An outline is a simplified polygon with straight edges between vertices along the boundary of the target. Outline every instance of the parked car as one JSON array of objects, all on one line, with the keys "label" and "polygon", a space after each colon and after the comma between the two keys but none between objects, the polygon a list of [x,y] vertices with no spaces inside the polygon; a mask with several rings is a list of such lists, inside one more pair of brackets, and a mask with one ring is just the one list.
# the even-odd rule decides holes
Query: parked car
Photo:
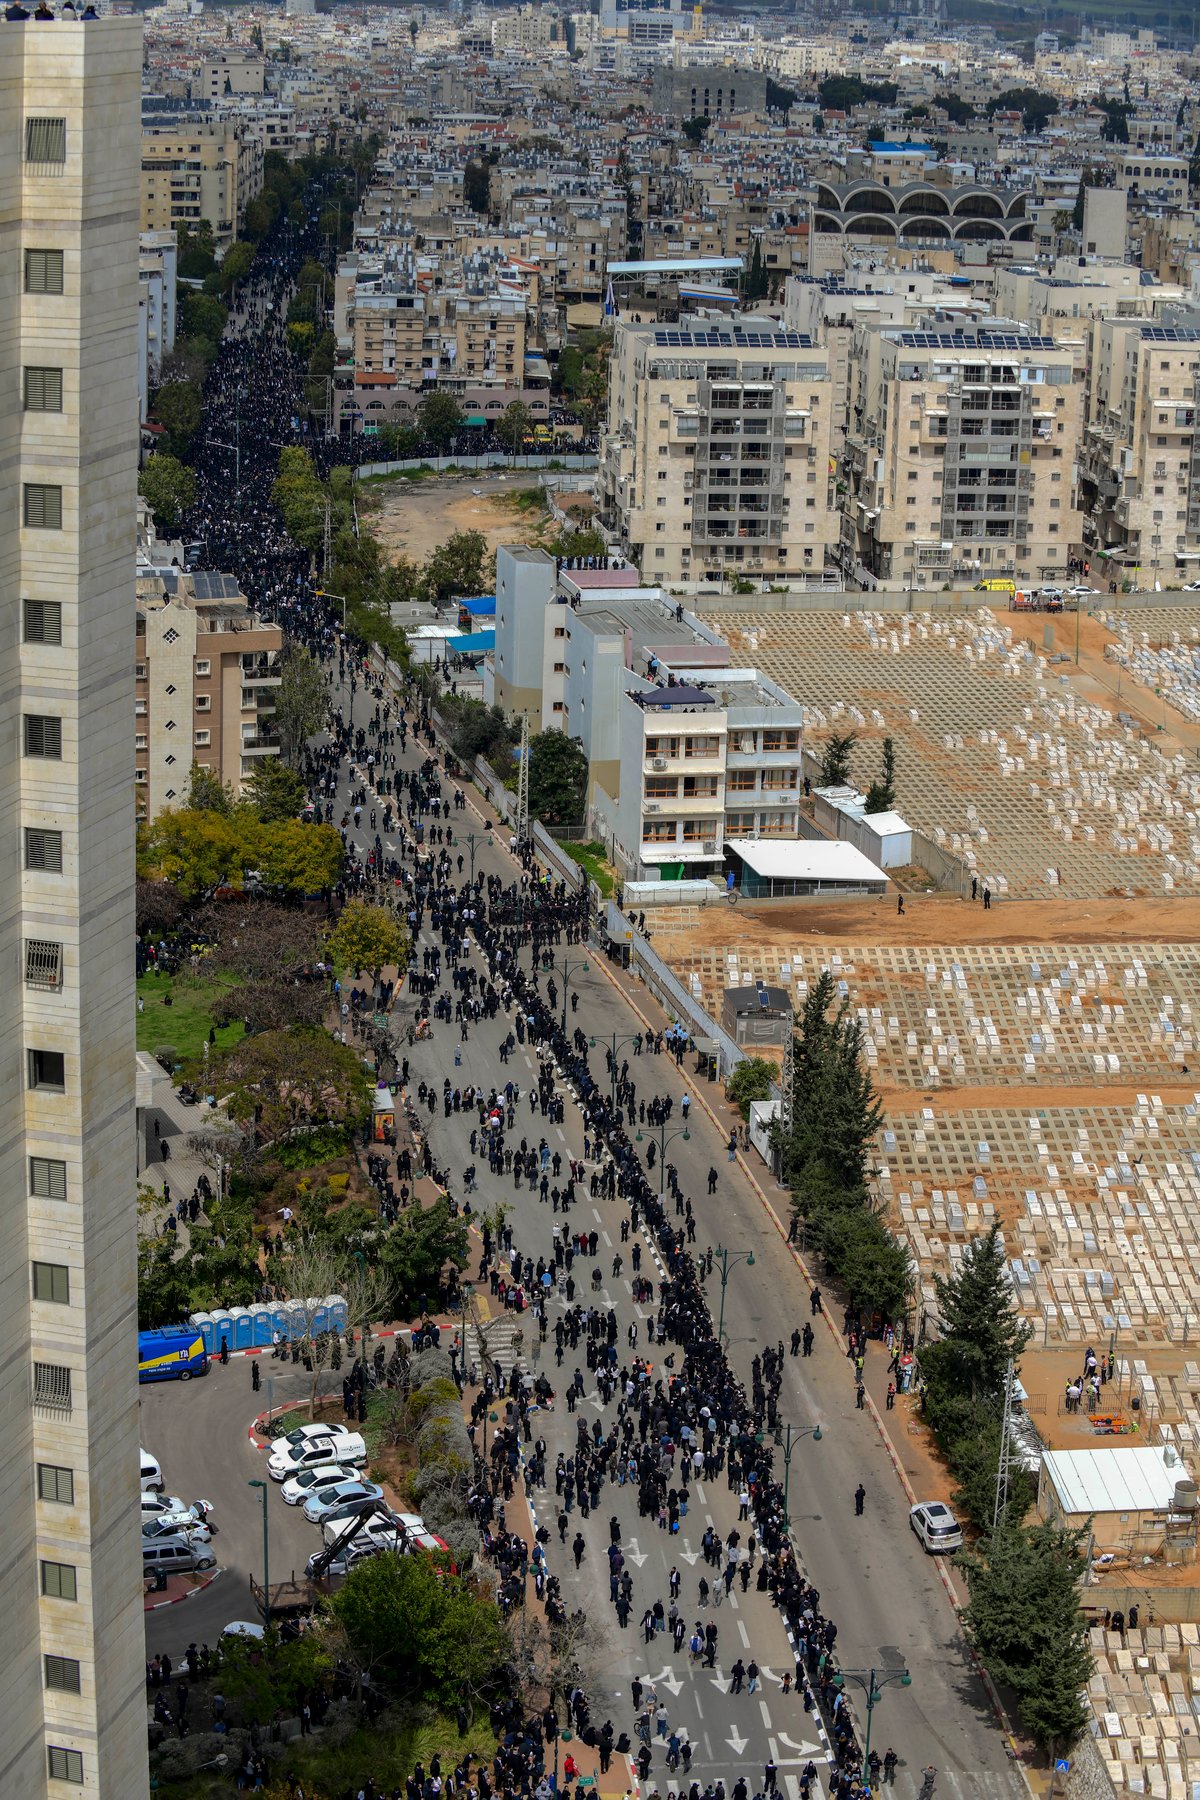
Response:
[{"label": "parked car", "polygon": [[318,1421],[304,1424],[274,1439],[272,1445],[272,1450],[281,1445],[294,1445],[311,1438],[325,1438],[351,1434],[351,1428],[343,1423]]},{"label": "parked car", "polygon": [[337,1482],[328,1488],[318,1490],[304,1503],[304,1516],[311,1523],[319,1524],[326,1520],[338,1517],[349,1517],[353,1511],[361,1510],[364,1505],[382,1500],[382,1489],[376,1484],[359,1480]]},{"label": "parked car", "polygon": [[[354,1542],[370,1539],[381,1548],[403,1551],[422,1550],[428,1552],[449,1550],[444,1541],[428,1530],[422,1517],[416,1514],[383,1510],[377,1512],[364,1522]],[[327,1519],[322,1523],[326,1545],[332,1543],[343,1527],[344,1522]]]},{"label": "parked car", "polygon": [[928,1552],[937,1553],[953,1551],[962,1547],[964,1539],[961,1527],[951,1509],[942,1502],[934,1501],[915,1505],[910,1510],[910,1524]]},{"label": "parked car", "polygon": [[193,1543],[210,1543],[212,1538],[212,1528],[204,1521],[190,1519],[185,1516],[159,1518],[142,1516],[141,1534],[144,1543],[162,1537],[181,1536]]},{"label": "parked car", "polygon": [[140,1454],[140,1483],[142,1492],[162,1492],[164,1485],[160,1466],[157,1460],[142,1448]]},{"label": "parked car", "polygon": [[242,1639],[261,1643],[265,1638],[265,1629],[262,1623],[251,1621],[231,1621],[222,1628],[221,1638]]},{"label": "parked car", "polygon": [[343,1433],[336,1437],[308,1438],[295,1445],[279,1444],[272,1449],[267,1466],[270,1477],[275,1481],[282,1482],[304,1469],[324,1463],[355,1464],[367,1461],[367,1450],[363,1439],[358,1433]]},{"label": "parked car", "polygon": [[142,1542],[143,1576],[154,1576],[161,1569],[167,1573],[202,1571],[215,1567],[216,1557],[210,1546],[198,1543],[194,1544],[181,1534],[161,1536]]},{"label": "parked car", "polygon": [[[337,1577],[343,1576],[359,1563],[381,1553],[386,1546],[371,1540],[364,1542],[357,1538],[335,1555],[322,1572],[322,1578],[330,1576]],[[325,1552],[315,1550],[306,1562],[306,1574],[310,1580],[315,1577],[317,1561]]]},{"label": "parked car", "polygon": [[333,1462],[318,1464],[302,1470],[284,1482],[281,1490],[283,1500],[290,1505],[299,1505],[308,1499],[316,1489],[341,1481],[357,1480],[357,1473],[353,1466]]},{"label": "parked car", "polygon": [[178,1496],[162,1494],[143,1493],[141,1500],[141,1514],[144,1525],[148,1520],[163,1521],[175,1521],[184,1526],[204,1523],[210,1520],[214,1510],[212,1502],[201,1498],[189,1504]]}]

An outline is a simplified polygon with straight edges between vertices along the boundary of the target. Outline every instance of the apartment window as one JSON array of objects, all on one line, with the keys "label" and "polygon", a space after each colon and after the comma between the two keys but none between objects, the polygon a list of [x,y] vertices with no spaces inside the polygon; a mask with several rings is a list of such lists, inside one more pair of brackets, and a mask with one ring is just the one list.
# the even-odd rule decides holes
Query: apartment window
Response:
[{"label": "apartment window", "polygon": [[211,661],[208,659],[201,659],[196,661],[195,668],[195,674],[199,677],[208,677],[211,673]]},{"label": "apartment window", "polygon": [[28,643],[38,643],[57,646],[62,644],[61,603],[25,599],[23,603],[24,621],[24,641]]},{"label": "apartment window", "polygon": [[63,410],[62,404],[63,388],[61,368],[41,366],[26,366],[24,370],[24,409],[28,412],[43,412],[58,413]]},{"label": "apartment window", "polygon": [[81,1693],[80,1664],[76,1659],[48,1654],[44,1656],[44,1674],[45,1688],[75,1694]]},{"label": "apartment window", "polygon": [[24,259],[24,289],[26,293],[48,295],[64,293],[64,256],[62,250],[42,249],[26,249]]},{"label": "apartment window", "polygon": [[62,750],[62,720],[56,717],[40,715],[24,715],[24,749],[26,756],[61,760]]},{"label": "apartment window", "polygon": [[62,526],[62,490],[60,486],[25,483],[23,493],[23,520],[25,527],[32,529],[60,530]]},{"label": "apartment window", "polygon": [[57,1465],[37,1464],[37,1490],[39,1499],[57,1504],[74,1505],[74,1485],[73,1470],[69,1467]]},{"label": "apartment window", "polygon": [[65,1055],[61,1052],[37,1048],[27,1048],[27,1071],[28,1085],[31,1090],[65,1091]]},{"label": "apartment window", "polygon": [[26,120],[25,145],[25,160],[27,164],[46,166],[60,166],[66,163],[66,119],[62,117],[31,117]]},{"label": "apartment window", "polygon": [[206,747],[210,745],[211,741],[211,732],[208,730],[199,730],[194,733],[194,744],[199,747]]},{"label": "apartment window", "polygon": [[56,942],[46,940],[26,939],[25,944],[25,968],[24,979],[27,986],[52,989],[58,989],[62,984],[62,945]]},{"label": "apartment window", "polygon": [[738,793],[754,791],[758,772],[754,769],[737,768],[728,770],[726,778],[726,791]]},{"label": "apartment window", "polygon": [[211,711],[211,695],[197,695],[195,702],[195,709],[198,711]]},{"label": "apartment window", "polygon": [[55,1746],[48,1746],[48,1771],[51,1779],[64,1781],[82,1786],[84,1778],[82,1754],[76,1750]]},{"label": "apartment window", "polygon": [[26,827],[25,832],[25,870],[52,873],[62,873],[62,832]]},{"label": "apartment window", "polygon": [[44,1596],[76,1601],[77,1597],[76,1568],[72,1565],[44,1560],[41,1563],[41,1590]]},{"label": "apartment window", "polygon": [[[70,1409],[70,1370],[62,1363],[34,1363],[34,1406],[50,1406],[60,1413],[68,1413]],[[62,1597],[72,1600],[77,1597],[73,1592]],[[73,1582],[76,1571],[70,1570]],[[43,1593],[48,1590],[43,1586]]]},{"label": "apartment window", "polygon": [[64,1305],[70,1305],[70,1274],[67,1266],[44,1262],[34,1261],[32,1265],[32,1296],[34,1300]]},{"label": "apartment window", "polygon": [[67,1195],[66,1163],[60,1160],[33,1156],[29,1160],[29,1175],[31,1192],[34,1197],[66,1201]]}]

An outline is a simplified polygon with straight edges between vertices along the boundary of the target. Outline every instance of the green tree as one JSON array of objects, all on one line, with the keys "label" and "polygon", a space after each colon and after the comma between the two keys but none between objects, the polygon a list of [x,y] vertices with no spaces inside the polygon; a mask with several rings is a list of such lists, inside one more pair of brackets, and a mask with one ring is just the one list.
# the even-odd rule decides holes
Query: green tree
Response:
[{"label": "green tree", "polygon": [[895,804],[895,758],[894,743],[891,736],[884,738],[882,746],[881,769],[879,777],[868,789],[865,804],[865,813],[872,814],[891,810]]},{"label": "green tree", "polygon": [[282,756],[288,765],[296,765],[309,737],[324,727],[328,712],[328,698],[320,666],[310,653],[290,644],[282,668],[276,699],[274,719],[280,738]]},{"label": "green tree", "polygon": [[200,390],[194,383],[172,381],[159,388],[152,409],[155,419],[163,428],[165,435],[164,447],[172,455],[185,459],[193,440],[200,428],[203,418],[203,410]]},{"label": "green tree", "polygon": [[412,1318],[435,1303],[442,1289],[446,1267],[461,1270],[466,1267],[469,1247],[465,1220],[451,1216],[448,1200],[443,1196],[426,1208],[411,1207],[402,1213],[379,1247],[380,1262],[388,1279],[391,1317]]},{"label": "green tree", "polygon": [[190,292],[185,295],[180,308],[180,328],[183,335],[205,337],[216,343],[221,340],[227,320],[227,310],[218,299],[203,293]]},{"label": "green tree", "polygon": [[955,93],[949,93],[944,95],[938,95],[935,104],[945,113],[952,124],[963,125],[975,117],[975,108]]},{"label": "green tree", "polygon": [[985,110],[989,118],[997,112],[1021,112],[1024,131],[1031,133],[1040,132],[1048,120],[1059,112],[1059,102],[1057,97],[1028,86],[1022,86],[1005,90],[988,101]]},{"label": "green tree", "polygon": [[740,1062],[732,1072],[726,1084],[726,1097],[732,1104],[737,1106],[744,1120],[749,1121],[751,1102],[769,1100],[773,1081],[777,1079],[779,1072],[775,1064],[764,1058],[754,1057]]},{"label": "green tree", "polygon": [[846,786],[850,780],[850,757],[857,741],[855,733],[833,734],[823,744],[819,775],[820,786]]},{"label": "green tree", "polygon": [[529,812],[548,826],[576,825],[582,822],[585,808],[589,767],[587,756],[579,742],[558,729],[538,733],[529,746]]},{"label": "green tree", "polygon": [[456,398],[451,394],[433,390],[422,399],[417,409],[417,425],[423,439],[431,444],[439,454],[445,454],[454,439],[464,428],[464,415]]},{"label": "green tree", "polygon": [[608,544],[599,530],[594,527],[577,527],[562,531],[549,541],[546,546],[549,553],[563,560],[586,557],[606,557],[608,553]]},{"label": "green tree", "polygon": [[237,240],[228,250],[219,267],[218,274],[222,293],[229,293],[238,282],[245,280],[250,273],[254,260],[255,246],[243,240]]},{"label": "green tree", "polygon": [[464,762],[470,763],[478,756],[502,768],[511,762],[511,750],[518,736],[498,705],[489,707],[482,702],[463,696],[445,696],[439,704],[439,711],[448,727],[451,745],[455,755]]},{"label": "green tree", "polygon": [[490,210],[490,174],[494,158],[485,157],[479,160],[469,159],[464,168],[463,190],[465,204],[480,217],[487,217]]},{"label": "green tree", "polygon": [[281,758],[265,757],[257,760],[253,773],[243,784],[243,794],[256,811],[261,822],[269,823],[297,819],[307,802],[304,782],[298,771],[284,763]]},{"label": "green tree", "polygon": [[1076,1532],[1043,1523],[1030,1527],[1006,1525],[979,1551],[962,1556],[971,1598],[962,1617],[975,1646],[993,1678],[1015,1690],[1022,1723],[1041,1751],[1065,1755],[1085,1731],[1089,1715],[1084,1694],[1094,1668],[1078,1594],[1085,1567],[1086,1527]]},{"label": "green tree", "polygon": [[428,557],[423,573],[422,583],[428,598],[438,606],[453,597],[475,595],[484,591],[485,581],[491,580],[491,574],[485,575],[484,563],[488,553],[487,540],[480,531],[455,532]]},{"label": "green tree", "polygon": [[686,120],[683,125],[683,134],[692,145],[698,147],[704,140],[708,132],[710,123],[707,116],[696,115]]},{"label": "green tree", "polygon": [[769,279],[764,265],[761,239],[756,237],[750,267],[744,282],[743,297],[748,304],[766,298],[769,290]]},{"label": "green tree", "polygon": [[358,1052],[321,1029],[290,1029],[262,1033],[242,1040],[210,1066],[210,1078],[219,1094],[226,1098],[229,1116],[252,1127],[256,1144],[279,1142],[297,1131],[328,1124],[356,1126],[366,1118],[372,1090]]},{"label": "green tree", "polygon": [[192,1284],[189,1269],[175,1255],[174,1233],[159,1237],[139,1237],[137,1250],[138,1308],[138,1328],[149,1330],[185,1321],[192,1308]]},{"label": "green tree", "polygon": [[951,1275],[935,1277],[940,1340],[922,1351],[922,1368],[927,1380],[931,1412],[942,1394],[958,1396],[995,1407],[1002,1399],[1007,1362],[1017,1362],[1032,1333],[1029,1323],[1019,1318],[998,1222],[989,1231],[972,1239]]},{"label": "green tree", "polygon": [[288,819],[259,825],[253,834],[252,847],[256,865],[266,887],[279,894],[300,897],[327,894],[336,884],[342,872],[344,853],[340,835],[333,826]]},{"label": "green tree", "polygon": [[352,899],[344,908],[328,939],[328,954],[334,966],[341,972],[349,970],[356,974],[362,970],[369,971],[377,981],[385,967],[396,967],[402,970],[407,964],[409,949],[408,933],[390,908]]},{"label": "green tree", "polygon": [[[955,1440],[949,1447],[947,1461],[957,1484],[953,1496],[955,1504],[985,1536],[991,1531],[995,1514],[997,1479],[1003,1428],[1003,1417],[993,1417],[978,1429]],[[1021,1464],[1015,1462],[1010,1465],[1007,1493],[1004,1502],[1004,1519],[1010,1525],[1019,1524],[1025,1517],[1035,1498],[1035,1484],[1029,1473]]]},{"label": "green tree", "polygon": [[256,244],[270,231],[272,223],[272,210],[264,197],[260,195],[247,203],[244,214],[243,230],[247,239]]},{"label": "green tree", "polygon": [[233,798],[230,786],[221,782],[218,774],[194,761],[190,768],[189,782],[188,805],[192,810],[229,815],[233,808]]},{"label": "green tree", "polygon": [[195,504],[196,482],[193,471],[174,456],[159,451],[148,458],[139,475],[138,492],[151,509],[156,527],[163,533],[170,533]]},{"label": "green tree", "polygon": [[184,900],[190,901],[211,895],[215,889],[225,886],[242,887],[246,862],[246,846],[239,819],[210,811],[166,809],[139,832],[138,873],[144,878],[172,882]]},{"label": "green tree", "polygon": [[360,1561],[327,1604],[350,1665],[396,1699],[419,1700],[448,1708],[486,1703],[501,1685],[506,1659],[506,1633],[498,1607],[487,1587],[469,1576],[451,1571],[440,1557],[385,1554]]},{"label": "green tree", "polygon": [[518,452],[533,432],[533,418],[529,407],[519,401],[513,401],[507,406],[494,426],[496,436],[513,453]]}]

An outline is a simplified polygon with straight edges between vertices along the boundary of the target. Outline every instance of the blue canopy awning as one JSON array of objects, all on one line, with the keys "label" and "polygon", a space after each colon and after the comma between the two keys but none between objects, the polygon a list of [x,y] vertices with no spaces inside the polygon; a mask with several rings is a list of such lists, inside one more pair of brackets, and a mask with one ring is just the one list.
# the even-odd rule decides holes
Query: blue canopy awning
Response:
[{"label": "blue canopy awning", "polygon": [[494,630],[486,630],[461,635],[451,641],[448,647],[452,653],[458,655],[478,655],[494,649],[496,634]]}]

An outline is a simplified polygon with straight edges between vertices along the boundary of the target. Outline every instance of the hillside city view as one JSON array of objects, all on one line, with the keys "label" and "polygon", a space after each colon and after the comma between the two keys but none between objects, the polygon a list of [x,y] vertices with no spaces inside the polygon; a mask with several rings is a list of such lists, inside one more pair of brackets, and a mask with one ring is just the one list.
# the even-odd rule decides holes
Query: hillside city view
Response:
[{"label": "hillside city view", "polygon": [[783,1800],[1196,1800],[1200,1755],[1200,30],[1186,8],[932,0],[770,7],[727,0],[357,6],[337,0],[0,0],[2,504],[5,892],[9,1073],[0,1085],[5,1363],[0,1796],[115,1800]]}]

